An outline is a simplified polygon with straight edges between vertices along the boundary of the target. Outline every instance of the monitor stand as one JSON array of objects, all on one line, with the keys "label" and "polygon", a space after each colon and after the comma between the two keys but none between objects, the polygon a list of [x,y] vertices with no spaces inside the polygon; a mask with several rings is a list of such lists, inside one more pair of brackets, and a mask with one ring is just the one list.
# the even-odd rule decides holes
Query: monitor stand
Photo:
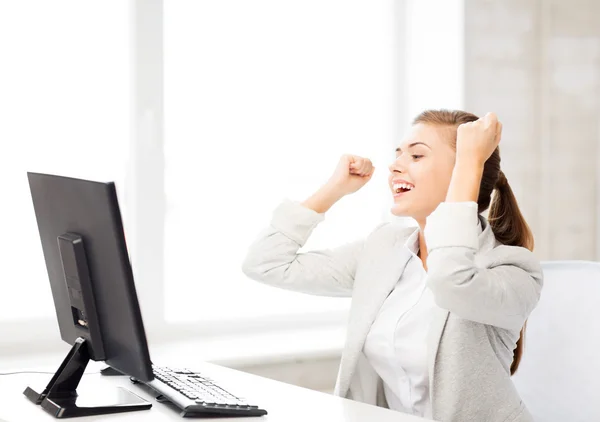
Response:
[{"label": "monitor stand", "polygon": [[87,346],[86,340],[79,337],[41,395],[28,386],[24,392],[25,396],[31,401],[39,405],[50,414],[57,418],[62,418],[97,415],[150,409],[152,404],[143,399],[126,389],[119,387],[113,392],[113,397],[108,397],[105,393],[94,397],[79,397],[76,390],[90,359]]}]

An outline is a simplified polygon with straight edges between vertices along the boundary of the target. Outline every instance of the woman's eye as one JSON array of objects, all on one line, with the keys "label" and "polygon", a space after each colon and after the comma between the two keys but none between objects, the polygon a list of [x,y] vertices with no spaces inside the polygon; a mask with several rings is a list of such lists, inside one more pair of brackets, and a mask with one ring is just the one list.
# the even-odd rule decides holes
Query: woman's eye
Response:
[{"label": "woman's eye", "polygon": [[419,159],[423,157],[423,155],[414,155],[413,153],[412,158],[415,160]]}]

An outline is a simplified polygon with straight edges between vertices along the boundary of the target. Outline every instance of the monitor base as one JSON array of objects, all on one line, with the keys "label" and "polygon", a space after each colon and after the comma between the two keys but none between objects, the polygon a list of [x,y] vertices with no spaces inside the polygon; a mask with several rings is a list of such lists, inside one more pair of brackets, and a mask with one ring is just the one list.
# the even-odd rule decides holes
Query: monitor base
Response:
[{"label": "monitor base", "polygon": [[37,405],[41,405],[44,410],[57,418],[63,418],[107,414],[141,410],[151,409],[152,404],[131,392],[121,387],[115,389],[113,397],[107,397],[104,393],[102,399],[80,397],[76,390],[87,365],[90,360],[85,338],[78,338],[47,386],[40,394],[30,387],[25,388],[24,395],[31,401]]}]

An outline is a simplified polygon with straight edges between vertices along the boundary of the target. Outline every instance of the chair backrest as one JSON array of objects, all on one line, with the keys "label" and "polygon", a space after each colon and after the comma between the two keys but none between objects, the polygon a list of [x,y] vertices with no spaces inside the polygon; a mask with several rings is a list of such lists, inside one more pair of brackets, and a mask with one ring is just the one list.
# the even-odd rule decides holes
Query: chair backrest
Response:
[{"label": "chair backrest", "polygon": [[525,404],[533,415],[535,421],[548,422],[581,422],[600,421],[600,263],[584,261],[542,261],[544,281],[540,302],[528,319],[523,359],[513,380]]}]

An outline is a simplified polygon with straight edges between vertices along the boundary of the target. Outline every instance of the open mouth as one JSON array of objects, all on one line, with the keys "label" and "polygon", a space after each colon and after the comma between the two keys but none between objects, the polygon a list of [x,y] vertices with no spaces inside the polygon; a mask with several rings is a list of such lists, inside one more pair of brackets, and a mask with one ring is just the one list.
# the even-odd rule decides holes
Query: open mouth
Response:
[{"label": "open mouth", "polygon": [[409,192],[414,188],[414,185],[407,183],[394,183],[392,188],[393,188],[394,195],[395,194],[399,194]]}]

